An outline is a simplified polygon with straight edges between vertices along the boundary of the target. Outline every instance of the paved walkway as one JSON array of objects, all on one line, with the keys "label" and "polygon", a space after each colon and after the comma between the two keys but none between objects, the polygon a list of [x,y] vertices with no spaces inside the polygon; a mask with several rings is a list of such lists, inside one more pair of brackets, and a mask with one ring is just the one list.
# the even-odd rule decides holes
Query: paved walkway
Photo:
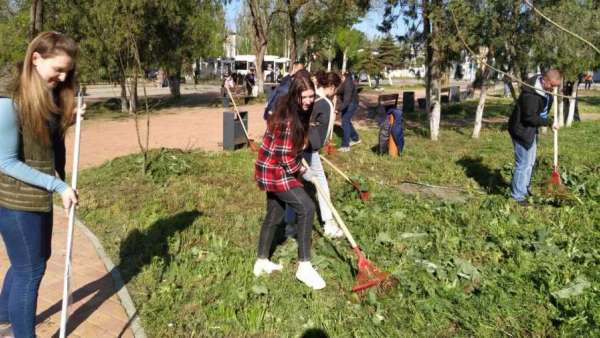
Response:
[{"label": "paved walkway", "polygon": [[[119,299],[116,295],[113,281],[110,274],[99,257],[92,243],[82,231],[76,226],[74,240],[73,274],[72,279],[73,303],[71,307],[71,316],[69,321],[70,337],[79,337],[83,338],[134,337],[131,329],[128,317]],[[54,214],[54,223],[52,247],[52,256],[48,263],[47,270],[42,282],[38,302],[38,309],[36,333],[40,337],[57,337],[60,325],[60,317],[63,281],[66,240],[66,230],[68,221],[62,210],[56,210]],[[9,264],[4,245],[0,243],[0,280],[3,279]]]}]

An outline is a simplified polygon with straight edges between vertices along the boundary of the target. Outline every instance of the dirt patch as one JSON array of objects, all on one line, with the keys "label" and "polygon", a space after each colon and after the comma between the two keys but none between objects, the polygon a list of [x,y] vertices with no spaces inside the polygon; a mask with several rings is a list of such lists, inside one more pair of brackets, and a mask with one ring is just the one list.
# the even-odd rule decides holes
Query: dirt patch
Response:
[{"label": "dirt patch", "polygon": [[465,203],[468,199],[469,196],[465,193],[456,189],[427,186],[413,183],[402,183],[398,188],[402,193],[406,194],[415,195],[428,198],[432,198],[442,200],[453,203]]}]

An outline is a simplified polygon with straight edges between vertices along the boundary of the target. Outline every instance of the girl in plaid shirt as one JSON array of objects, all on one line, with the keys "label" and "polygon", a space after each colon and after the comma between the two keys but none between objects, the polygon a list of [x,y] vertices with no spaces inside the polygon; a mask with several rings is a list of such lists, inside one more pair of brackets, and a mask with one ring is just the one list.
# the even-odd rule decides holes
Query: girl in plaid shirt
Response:
[{"label": "girl in plaid shirt", "polygon": [[287,96],[282,97],[278,102],[274,112],[269,118],[267,127],[255,166],[255,178],[260,189],[266,192],[267,202],[267,213],[260,232],[258,247],[258,256],[253,269],[255,276],[271,273],[282,269],[282,265],[274,263],[269,260],[269,255],[275,233],[278,226],[284,219],[286,205],[290,206],[296,214],[298,231],[297,236],[299,261],[296,277],[308,286],[314,289],[321,289],[325,287],[325,282],[311,264],[310,257],[312,226],[315,210],[315,206],[313,201],[304,189],[299,176],[307,181],[315,175],[310,169],[303,167],[301,162],[303,150],[307,142],[308,124],[315,97],[315,87],[308,76],[296,76],[293,81]]}]

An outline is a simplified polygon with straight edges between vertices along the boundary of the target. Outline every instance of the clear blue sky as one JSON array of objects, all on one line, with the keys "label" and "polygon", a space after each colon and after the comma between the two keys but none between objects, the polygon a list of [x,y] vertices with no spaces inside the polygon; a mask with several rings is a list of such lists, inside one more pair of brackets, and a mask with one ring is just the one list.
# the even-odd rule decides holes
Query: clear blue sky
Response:
[{"label": "clear blue sky", "polygon": [[[365,33],[369,38],[373,38],[382,35],[377,31],[376,26],[381,22],[383,15],[383,8],[377,8],[369,11],[365,17],[353,27]],[[233,0],[229,5],[225,6],[226,20],[226,24],[229,29],[233,31],[236,31],[235,21],[241,8],[242,0]],[[393,34],[398,35],[404,32],[407,29],[401,21],[400,23],[396,24],[392,31]]]}]

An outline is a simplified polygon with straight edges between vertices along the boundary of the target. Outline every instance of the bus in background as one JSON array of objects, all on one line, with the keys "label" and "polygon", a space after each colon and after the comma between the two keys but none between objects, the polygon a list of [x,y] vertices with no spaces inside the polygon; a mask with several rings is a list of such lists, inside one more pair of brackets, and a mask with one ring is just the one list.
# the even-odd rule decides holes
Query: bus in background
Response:
[{"label": "bus in background", "polygon": [[238,55],[233,59],[235,60],[234,67],[234,72],[238,74],[239,75],[245,76],[249,71],[251,69],[256,67],[255,65],[256,57],[253,55]]}]

